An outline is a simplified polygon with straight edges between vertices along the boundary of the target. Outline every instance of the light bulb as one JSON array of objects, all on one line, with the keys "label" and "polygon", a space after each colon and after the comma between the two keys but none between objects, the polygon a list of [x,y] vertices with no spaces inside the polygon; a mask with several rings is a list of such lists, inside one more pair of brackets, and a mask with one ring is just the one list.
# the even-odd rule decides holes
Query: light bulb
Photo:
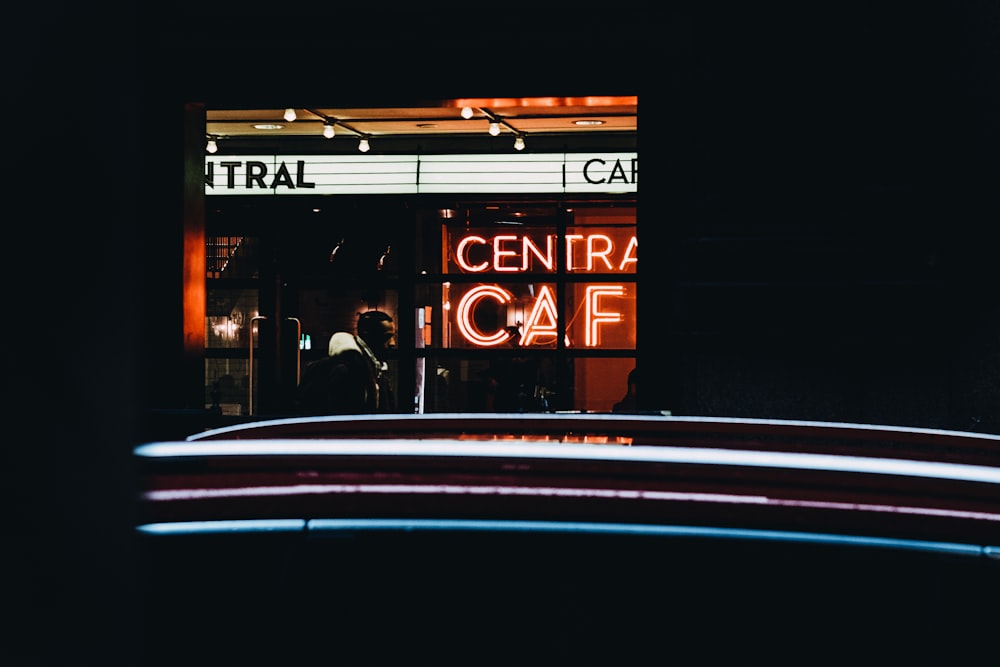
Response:
[{"label": "light bulb", "polygon": [[369,140],[363,137],[359,140],[358,149],[361,152],[365,153],[369,151],[370,147]]},{"label": "light bulb", "polygon": [[489,135],[496,136],[500,134],[500,124],[495,121],[491,121],[489,125]]},{"label": "light bulb", "polygon": [[286,121],[291,122],[296,119],[296,111],[292,108],[286,108],[283,116]]},{"label": "light bulb", "polygon": [[213,154],[217,152],[218,148],[216,140],[214,138],[210,138],[207,143],[206,148],[207,152]]},{"label": "light bulb", "polygon": [[473,115],[473,109],[467,106],[462,108],[461,113],[462,118],[466,119],[470,119]]},{"label": "light bulb", "polygon": [[325,123],[323,130],[323,136],[328,139],[335,137],[335,129],[333,123]]},{"label": "light bulb", "polygon": [[522,136],[519,135],[515,138],[514,145],[515,150],[521,151],[525,148],[525,144],[524,140]]}]

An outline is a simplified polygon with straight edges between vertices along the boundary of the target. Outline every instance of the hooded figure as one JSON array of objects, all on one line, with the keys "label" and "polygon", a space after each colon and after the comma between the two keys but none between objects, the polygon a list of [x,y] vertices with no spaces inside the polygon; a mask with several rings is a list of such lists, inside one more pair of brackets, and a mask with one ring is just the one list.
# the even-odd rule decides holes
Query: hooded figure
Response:
[{"label": "hooded figure", "polygon": [[344,332],[336,332],[330,337],[327,357],[312,362],[304,368],[298,388],[299,412],[308,415],[353,414],[391,411],[391,392],[382,388],[383,373],[388,367],[375,353],[390,347],[395,334],[391,316],[379,311],[368,311],[359,317],[357,336]]}]

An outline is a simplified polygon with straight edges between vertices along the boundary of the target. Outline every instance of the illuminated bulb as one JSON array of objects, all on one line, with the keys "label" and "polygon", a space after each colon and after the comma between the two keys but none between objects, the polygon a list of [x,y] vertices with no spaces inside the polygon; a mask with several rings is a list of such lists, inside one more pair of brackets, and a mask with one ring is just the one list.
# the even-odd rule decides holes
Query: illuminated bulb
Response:
[{"label": "illuminated bulb", "polygon": [[473,115],[473,109],[467,106],[462,108],[461,113],[462,118],[466,119],[470,119]]},{"label": "illuminated bulb", "polygon": [[522,136],[519,135],[515,138],[514,145],[515,150],[521,151],[525,148],[525,144],[524,140]]},{"label": "illuminated bulb", "polygon": [[496,136],[500,134],[500,124],[495,121],[491,121],[489,125],[489,135]]},{"label": "illuminated bulb", "polygon": [[213,154],[217,152],[218,148],[216,140],[214,138],[210,138],[207,143],[206,148],[207,152]]},{"label": "illuminated bulb", "polygon": [[292,108],[286,108],[283,116],[286,121],[291,122],[296,119],[296,111]]},{"label": "illuminated bulb", "polygon": [[358,148],[359,151],[365,153],[369,151],[370,147],[369,140],[363,136],[359,141]]},{"label": "illuminated bulb", "polygon": [[325,123],[323,130],[323,136],[328,139],[335,137],[335,129],[333,123]]}]

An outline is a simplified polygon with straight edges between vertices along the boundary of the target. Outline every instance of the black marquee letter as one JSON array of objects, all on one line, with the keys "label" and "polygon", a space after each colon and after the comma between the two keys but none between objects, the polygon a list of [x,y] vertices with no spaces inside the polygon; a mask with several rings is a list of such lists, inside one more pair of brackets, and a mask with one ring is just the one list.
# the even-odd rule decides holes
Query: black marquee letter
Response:
[{"label": "black marquee letter", "polygon": [[627,178],[620,160],[616,160],[615,164],[612,169],[611,174],[608,180],[609,183],[617,181],[626,182],[627,184]]},{"label": "black marquee letter", "polygon": [[266,188],[264,182],[264,178],[267,174],[267,167],[263,162],[255,161],[248,161],[246,164],[246,185],[247,189],[253,189],[253,182],[256,182],[258,187],[262,188]]},{"label": "black marquee letter", "polygon": [[597,184],[604,183],[606,179],[602,178],[599,180],[594,180],[590,178],[588,171],[590,167],[593,163],[605,164],[604,160],[594,158],[587,161],[584,166],[583,173],[585,180],[589,183],[593,184]]},{"label": "black marquee letter", "polygon": [[270,188],[275,190],[280,185],[293,189],[295,187],[292,181],[291,176],[287,168],[286,164],[282,161],[276,172]]},{"label": "black marquee letter", "polygon": [[220,166],[226,170],[226,185],[227,189],[235,189],[235,169],[240,166],[241,162],[235,161],[225,161],[220,163]]},{"label": "black marquee letter", "polygon": [[315,188],[316,186],[315,182],[310,183],[305,181],[305,161],[300,159],[297,163],[296,177],[297,175],[296,187],[305,188]]}]

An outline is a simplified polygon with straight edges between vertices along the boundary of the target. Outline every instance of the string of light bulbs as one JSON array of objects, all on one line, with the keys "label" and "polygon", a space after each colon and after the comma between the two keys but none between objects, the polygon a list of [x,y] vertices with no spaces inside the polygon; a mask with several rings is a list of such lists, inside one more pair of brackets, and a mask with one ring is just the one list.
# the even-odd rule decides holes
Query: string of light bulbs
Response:
[{"label": "string of light bulbs", "polygon": [[[326,115],[312,109],[307,109],[304,110],[323,120],[322,136],[327,139],[333,139],[337,134],[336,128],[339,126],[358,136],[358,144],[357,149],[364,154],[370,150],[370,135],[361,132],[352,127],[348,124],[335,118]],[[285,117],[288,121],[289,111],[295,112],[293,109],[286,109]]]},{"label": "string of light bulbs", "polygon": [[[509,124],[506,120],[486,109],[480,108],[480,113],[488,119],[488,133],[495,137],[500,135],[504,126],[513,133],[515,137],[513,146],[515,150],[520,151],[524,150],[525,146],[524,134]],[[475,115],[475,109],[466,105],[461,110],[460,114],[462,118],[467,120],[472,119]]]},{"label": "string of light bulbs", "polygon": [[[337,126],[344,128],[358,137],[358,150],[363,153],[369,152],[371,148],[370,140],[372,135],[361,132],[344,122],[311,109],[304,110],[322,120],[322,136],[327,139],[333,139],[337,134]],[[500,136],[503,126],[514,134],[514,150],[521,151],[525,149],[525,139],[524,135],[502,118],[484,109],[478,109],[488,119],[488,133],[492,136]],[[213,154],[218,151],[218,135],[207,134],[206,139],[206,152]],[[294,108],[286,108],[283,115],[286,122],[294,122],[299,116]],[[461,109],[461,116],[465,119],[472,119],[475,115],[475,110],[471,107],[466,106]]]}]

